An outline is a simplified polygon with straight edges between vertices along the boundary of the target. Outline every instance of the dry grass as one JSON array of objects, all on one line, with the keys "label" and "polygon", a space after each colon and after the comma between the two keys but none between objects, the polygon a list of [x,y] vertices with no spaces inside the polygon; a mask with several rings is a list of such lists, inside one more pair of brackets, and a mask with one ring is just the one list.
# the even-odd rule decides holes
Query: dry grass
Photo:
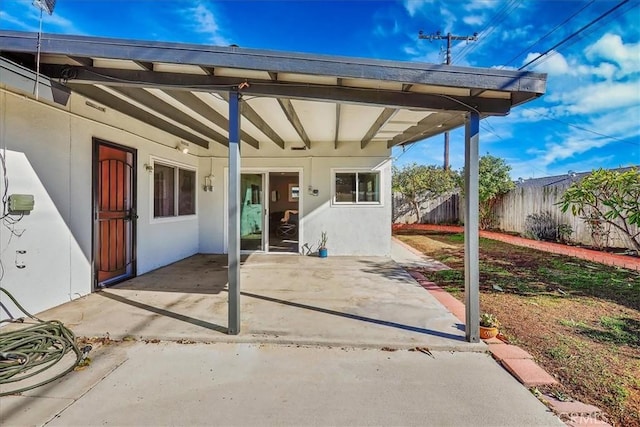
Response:
[{"label": "dry grass", "polygon": [[[621,426],[640,426],[640,273],[515,246],[495,241],[480,239],[481,311],[495,313],[503,325],[502,331],[512,343],[519,345],[533,355],[537,362],[560,381],[561,386],[549,391],[559,397],[568,396],[599,407],[606,412],[610,423]],[[463,299],[463,236],[459,234],[438,234],[421,231],[403,231],[397,237],[429,256],[447,264],[453,270],[437,272],[422,272],[431,280],[437,283],[459,298]]]}]

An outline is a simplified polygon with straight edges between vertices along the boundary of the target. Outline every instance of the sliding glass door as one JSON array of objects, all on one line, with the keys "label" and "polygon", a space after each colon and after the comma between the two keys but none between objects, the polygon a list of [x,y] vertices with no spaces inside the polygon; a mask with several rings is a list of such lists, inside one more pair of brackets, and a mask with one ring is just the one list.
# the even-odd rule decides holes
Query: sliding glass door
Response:
[{"label": "sliding glass door", "polygon": [[264,220],[265,216],[264,193],[264,174],[241,173],[241,201],[240,221],[241,251],[261,251],[265,249],[265,245]]}]

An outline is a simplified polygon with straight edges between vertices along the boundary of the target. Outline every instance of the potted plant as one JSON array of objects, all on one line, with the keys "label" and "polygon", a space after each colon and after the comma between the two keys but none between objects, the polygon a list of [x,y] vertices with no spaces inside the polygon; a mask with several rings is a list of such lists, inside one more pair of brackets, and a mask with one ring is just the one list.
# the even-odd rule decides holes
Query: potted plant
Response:
[{"label": "potted plant", "polygon": [[327,234],[324,230],[321,234],[321,237],[319,241],[318,252],[319,257],[321,258],[325,258],[328,256],[328,252],[326,247],[327,239]]},{"label": "potted plant", "polygon": [[480,339],[487,339],[495,337],[498,335],[498,330],[500,323],[495,315],[488,313],[483,313],[480,317]]}]

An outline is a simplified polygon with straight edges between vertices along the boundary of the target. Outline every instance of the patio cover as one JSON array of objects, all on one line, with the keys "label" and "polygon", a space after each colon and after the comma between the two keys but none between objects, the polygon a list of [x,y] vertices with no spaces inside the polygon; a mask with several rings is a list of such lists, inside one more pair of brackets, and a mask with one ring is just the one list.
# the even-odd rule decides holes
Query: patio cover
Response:
[{"label": "patio cover", "polygon": [[466,330],[468,341],[478,341],[478,140],[479,120],[484,117],[506,115],[515,106],[539,97],[545,92],[546,75],[528,72],[280,52],[239,48],[61,35],[0,31],[0,84],[9,84],[32,94],[35,85],[26,78],[14,78],[21,71],[11,61],[31,70],[39,69],[45,88],[41,97],[66,104],[65,91],[74,91],[103,105],[155,126],[183,140],[206,148],[215,143],[229,147],[229,333],[239,333],[239,219],[235,203],[239,203],[240,142],[257,149],[273,144],[283,150],[295,148],[308,149],[317,144],[358,144],[363,148],[372,143],[384,143],[389,147],[411,143],[465,125],[466,216],[465,233]]}]

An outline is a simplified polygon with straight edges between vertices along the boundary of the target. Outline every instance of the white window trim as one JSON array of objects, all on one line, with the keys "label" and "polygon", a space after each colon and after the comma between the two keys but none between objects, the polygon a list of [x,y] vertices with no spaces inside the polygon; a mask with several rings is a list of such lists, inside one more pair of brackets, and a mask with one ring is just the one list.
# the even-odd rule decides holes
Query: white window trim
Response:
[{"label": "white window trim", "polygon": [[[176,172],[179,169],[187,170],[195,172],[195,214],[183,215],[177,215],[178,206],[175,206],[176,210],[176,216],[154,217],[154,171],[150,171],[149,188],[149,208],[150,224],[167,223],[186,221],[197,219],[198,215],[199,200],[198,199],[198,185],[199,179],[197,166],[191,165],[160,157],[150,156],[149,163],[155,170],[155,165],[158,164],[176,168]],[[179,188],[178,184],[179,178],[176,173],[176,180],[175,196],[174,198],[176,205],[179,200]]]},{"label": "white window trim", "polygon": [[[331,168],[331,206],[340,207],[384,207],[384,193],[383,189],[384,177],[384,173],[381,169],[363,168]],[[360,202],[336,202],[336,174],[341,173],[374,173],[378,175],[379,197],[379,201],[375,202],[362,201]]]}]

